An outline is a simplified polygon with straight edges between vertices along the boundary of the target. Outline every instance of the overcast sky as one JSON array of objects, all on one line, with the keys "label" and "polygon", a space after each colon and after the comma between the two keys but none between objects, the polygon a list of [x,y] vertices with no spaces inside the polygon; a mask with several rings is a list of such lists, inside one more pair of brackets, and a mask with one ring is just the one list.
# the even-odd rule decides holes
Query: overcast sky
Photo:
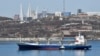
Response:
[{"label": "overcast sky", "polygon": [[[26,15],[27,10],[29,2],[31,3],[31,6],[33,10],[36,10],[37,7],[39,12],[44,11],[52,12],[59,11],[63,11],[63,0],[0,0],[0,16],[12,17],[16,14],[19,14],[20,6],[21,2],[23,5],[23,7],[25,15]],[[100,0],[65,0],[66,2],[65,1],[66,5],[66,11],[70,11],[74,13],[78,10],[76,9],[81,9],[85,12],[93,12],[91,11],[96,12],[100,12]]]}]

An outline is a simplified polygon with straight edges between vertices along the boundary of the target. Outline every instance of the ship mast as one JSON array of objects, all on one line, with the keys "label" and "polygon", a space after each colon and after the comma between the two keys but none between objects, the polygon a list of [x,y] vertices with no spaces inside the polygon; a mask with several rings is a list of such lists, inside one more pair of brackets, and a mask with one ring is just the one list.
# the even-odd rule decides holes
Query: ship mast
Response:
[{"label": "ship mast", "polygon": [[62,41],[63,41],[64,35],[64,34],[61,30],[61,37],[60,41],[61,47],[59,48],[64,49],[65,48]]},{"label": "ship mast", "polygon": [[20,40],[20,44],[22,41],[22,36],[23,35],[19,34]]}]

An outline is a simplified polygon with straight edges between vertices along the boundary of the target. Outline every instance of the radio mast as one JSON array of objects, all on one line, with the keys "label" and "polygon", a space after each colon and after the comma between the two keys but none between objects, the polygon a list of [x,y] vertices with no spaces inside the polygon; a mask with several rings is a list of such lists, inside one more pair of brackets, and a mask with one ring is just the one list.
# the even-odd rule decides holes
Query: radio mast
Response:
[{"label": "radio mast", "polygon": [[66,3],[65,5],[66,2],[67,1],[63,0],[63,12],[65,12],[66,8],[65,7]]}]

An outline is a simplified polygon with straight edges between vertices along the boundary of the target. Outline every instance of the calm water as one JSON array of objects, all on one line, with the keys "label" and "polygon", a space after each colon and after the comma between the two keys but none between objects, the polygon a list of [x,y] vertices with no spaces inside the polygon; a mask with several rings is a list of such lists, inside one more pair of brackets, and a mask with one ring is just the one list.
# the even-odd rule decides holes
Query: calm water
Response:
[{"label": "calm water", "polygon": [[32,50],[22,51],[18,50],[18,45],[17,47],[16,43],[12,42],[0,42],[0,56],[100,56],[100,41],[89,41],[88,43],[92,45],[92,46],[91,50]]}]

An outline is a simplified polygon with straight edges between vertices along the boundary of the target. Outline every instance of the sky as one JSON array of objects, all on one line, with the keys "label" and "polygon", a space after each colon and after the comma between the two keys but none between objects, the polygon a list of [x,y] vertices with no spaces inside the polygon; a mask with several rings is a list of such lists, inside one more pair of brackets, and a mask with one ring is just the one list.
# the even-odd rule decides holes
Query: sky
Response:
[{"label": "sky", "polygon": [[[4,16],[14,18],[12,17],[16,14],[19,14],[20,12],[20,5],[22,2],[23,6],[24,14],[26,15],[28,7],[29,2],[30,3],[33,10],[36,10],[38,7],[38,12],[45,11],[52,12],[59,11],[63,11],[63,0],[0,0],[0,16]],[[82,11],[87,12],[100,12],[100,0],[65,0],[65,8],[66,10],[64,11],[75,13],[77,12],[77,9],[82,9]]]}]

